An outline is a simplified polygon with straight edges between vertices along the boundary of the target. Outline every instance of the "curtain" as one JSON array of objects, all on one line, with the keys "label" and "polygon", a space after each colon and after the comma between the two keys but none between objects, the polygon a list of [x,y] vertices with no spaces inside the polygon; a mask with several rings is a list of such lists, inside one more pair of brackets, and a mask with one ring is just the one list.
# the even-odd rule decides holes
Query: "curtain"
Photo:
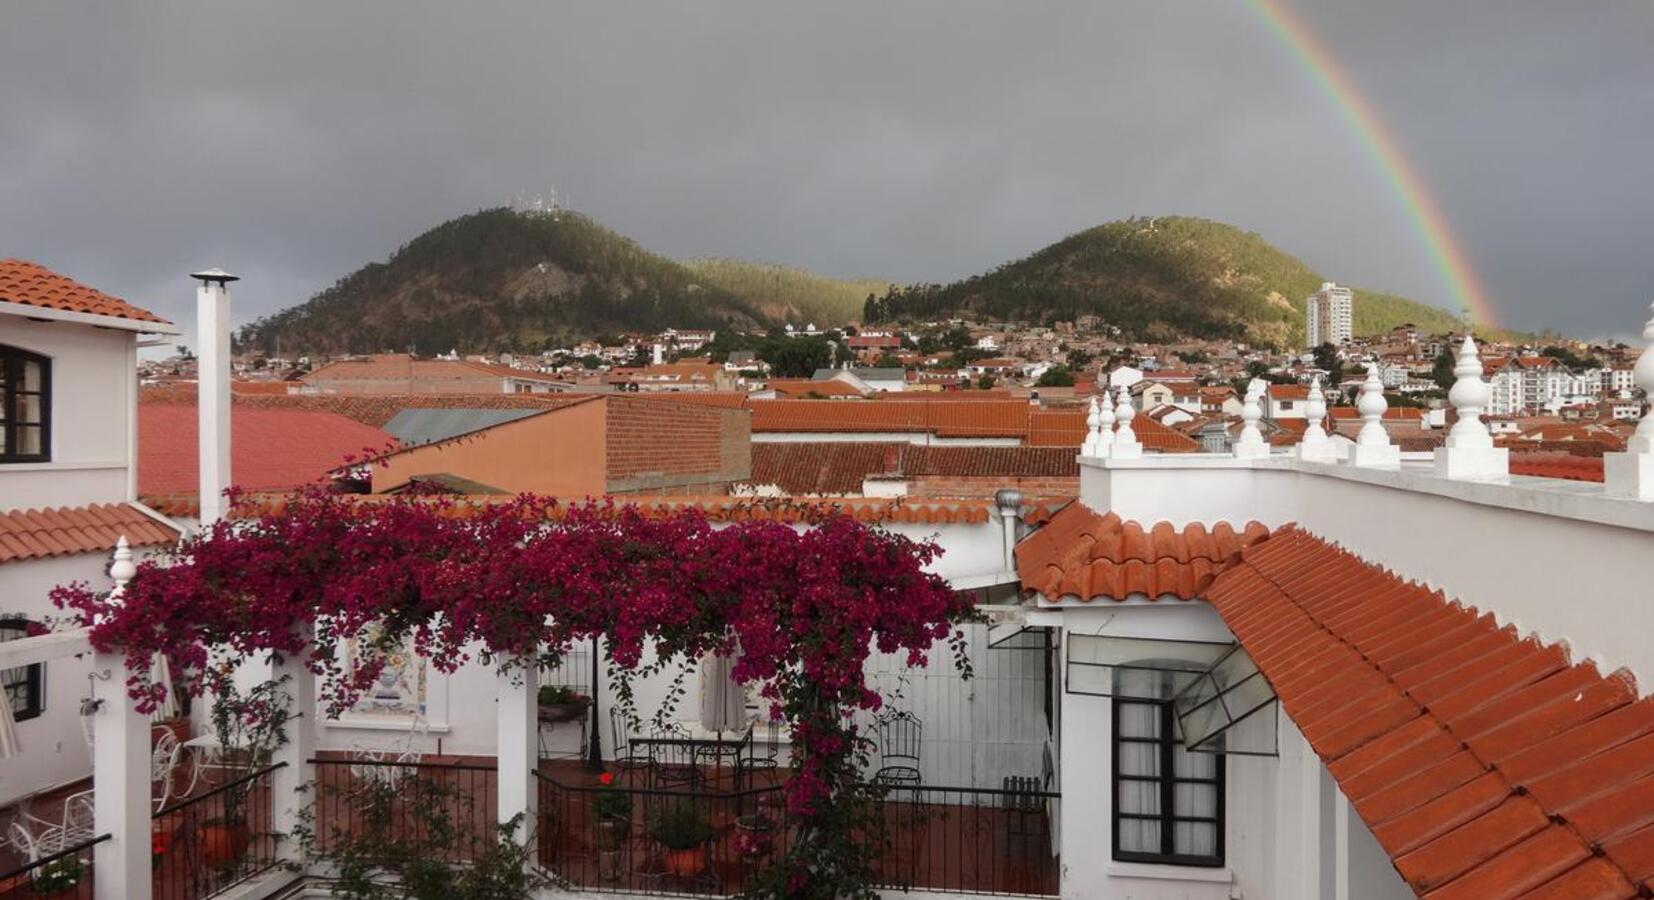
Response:
[{"label": "curtain", "polygon": [[12,698],[9,692],[0,689],[0,759],[16,756],[21,752],[21,747],[18,737],[16,724],[12,708]]}]

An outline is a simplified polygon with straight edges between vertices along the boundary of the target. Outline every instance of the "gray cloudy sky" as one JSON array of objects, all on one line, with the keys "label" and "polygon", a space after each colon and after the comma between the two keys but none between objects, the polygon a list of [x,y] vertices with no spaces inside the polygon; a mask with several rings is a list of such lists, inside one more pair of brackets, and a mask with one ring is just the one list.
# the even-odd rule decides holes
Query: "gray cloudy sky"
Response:
[{"label": "gray cloudy sky", "polygon": [[[942,281],[983,270],[1084,227],[1133,214],[1193,213],[1249,227],[1339,281],[1451,303],[1406,216],[1335,110],[1240,0],[832,2],[598,2],[97,3],[0,1],[0,256],[27,257],[189,323],[192,268],[219,264],[246,277],[236,296],[239,322],[293,304],[447,217],[554,188],[578,208],[667,255],[726,255],[793,263],[835,275]],[[1430,185],[1506,323],[1590,335],[1636,333],[1654,294],[1654,6],[1645,0],[1390,0],[1292,3],[1343,61]]]}]

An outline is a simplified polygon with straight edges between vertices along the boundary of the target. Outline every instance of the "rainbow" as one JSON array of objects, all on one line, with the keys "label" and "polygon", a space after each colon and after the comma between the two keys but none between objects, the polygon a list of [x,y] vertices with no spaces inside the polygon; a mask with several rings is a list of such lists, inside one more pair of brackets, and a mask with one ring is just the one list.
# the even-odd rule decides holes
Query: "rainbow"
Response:
[{"label": "rainbow", "polygon": [[1332,54],[1300,18],[1280,0],[1245,0],[1246,4],[1284,46],[1332,103],[1360,140],[1361,144],[1391,187],[1456,306],[1468,311],[1473,320],[1484,327],[1495,327],[1495,312],[1467,257],[1423,180],[1418,176],[1375,109],[1340,68]]}]

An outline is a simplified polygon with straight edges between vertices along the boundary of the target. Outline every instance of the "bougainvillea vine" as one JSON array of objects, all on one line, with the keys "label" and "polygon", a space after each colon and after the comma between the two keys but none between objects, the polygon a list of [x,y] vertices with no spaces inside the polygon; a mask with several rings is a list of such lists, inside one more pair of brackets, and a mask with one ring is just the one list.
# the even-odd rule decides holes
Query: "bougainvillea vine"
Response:
[{"label": "bougainvillea vine", "polygon": [[[864,673],[870,652],[905,653],[911,665],[924,665],[939,641],[949,644],[955,664],[970,674],[959,625],[972,617],[971,602],[925,568],[939,548],[828,513],[804,529],[774,521],[743,521],[716,528],[694,509],[661,516],[610,502],[568,507],[531,495],[493,504],[443,497],[359,498],[316,489],[295,496],[275,510],[231,517],[184,541],[170,559],[143,563],[122,596],[112,597],[78,583],[55,590],[54,602],[76,614],[97,650],[123,653],[133,674],[128,690],[146,712],[160,702],[163,688],[149,680],[151,659],[163,653],[177,679],[198,693],[209,665],[272,653],[303,660],[318,674],[330,712],[344,710],[378,677],[387,657],[410,643],[439,670],[452,673],[477,653],[497,666],[556,665],[564,649],[596,636],[605,639],[613,671],[638,671],[651,650],[655,660],[696,660],[710,653],[738,654],[733,679],[758,686],[792,734],[795,768],[787,784],[789,812],[806,837],[776,870],[773,893],[789,896],[871,896],[864,829],[855,812],[867,747],[853,714],[882,704]],[[340,649],[347,638],[363,642],[349,658]]]}]

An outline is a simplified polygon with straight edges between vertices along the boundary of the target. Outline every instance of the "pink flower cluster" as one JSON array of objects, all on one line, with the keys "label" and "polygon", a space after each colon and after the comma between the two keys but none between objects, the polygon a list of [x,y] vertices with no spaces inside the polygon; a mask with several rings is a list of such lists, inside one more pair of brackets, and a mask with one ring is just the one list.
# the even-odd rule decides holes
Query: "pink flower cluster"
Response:
[{"label": "pink flower cluster", "polygon": [[[833,515],[802,531],[778,522],[748,521],[715,528],[697,511],[654,516],[608,502],[560,508],[554,501],[525,494],[508,502],[482,503],[429,496],[368,500],[313,489],[288,501],[278,512],[231,518],[184,542],[170,562],[144,562],[122,597],[112,598],[76,583],[54,591],[55,603],[76,612],[98,650],[122,651],[135,674],[128,689],[146,710],[161,700],[161,690],[148,679],[152,654],[164,653],[176,677],[198,692],[202,673],[214,657],[274,654],[303,659],[321,676],[327,701],[336,709],[350,705],[408,640],[439,669],[453,672],[478,649],[489,661],[507,666],[544,662],[579,640],[603,635],[616,665],[634,670],[650,646],[664,659],[740,651],[733,678],[763,683],[774,713],[787,722],[802,757],[788,800],[793,812],[808,816],[841,790],[860,742],[849,713],[882,703],[863,675],[870,650],[905,652],[912,665],[924,665],[929,649],[972,615],[970,600],[924,569],[939,549]],[[347,661],[340,642],[372,635]]]}]

